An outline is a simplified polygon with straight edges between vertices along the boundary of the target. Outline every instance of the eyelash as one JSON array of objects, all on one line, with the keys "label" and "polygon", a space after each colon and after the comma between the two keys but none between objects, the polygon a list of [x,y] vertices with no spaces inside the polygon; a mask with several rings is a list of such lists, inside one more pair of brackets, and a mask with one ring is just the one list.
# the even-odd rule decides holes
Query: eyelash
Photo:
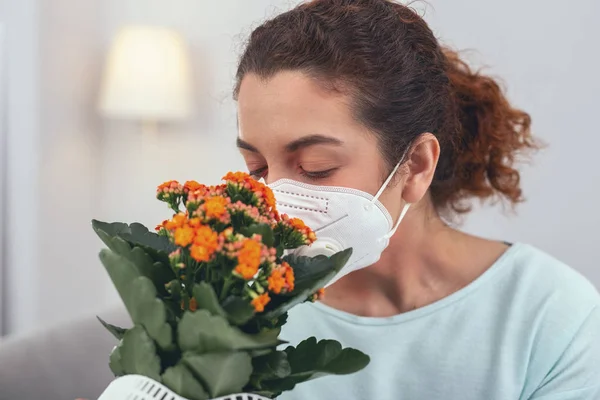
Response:
[{"label": "eyelash", "polygon": [[[306,171],[300,168],[300,175],[310,180],[316,181],[322,179],[328,178],[334,172],[339,168],[332,168],[327,170],[321,171]],[[250,171],[249,173],[251,176],[257,179],[263,178],[269,167],[263,167]]]},{"label": "eyelash", "polygon": [[249,175],[258,180],[264,177],[264,175],[268,168],[267,167],[264,167],[249,171]]},{"label": "eyelash", "polygon": [[306,171],[301,168],[301,170],[300,174],[310,180],[314,180],[316,181],[322,179],[328,178],[334,172],[339,168],[332,168],[327,170],[310,172]]}]

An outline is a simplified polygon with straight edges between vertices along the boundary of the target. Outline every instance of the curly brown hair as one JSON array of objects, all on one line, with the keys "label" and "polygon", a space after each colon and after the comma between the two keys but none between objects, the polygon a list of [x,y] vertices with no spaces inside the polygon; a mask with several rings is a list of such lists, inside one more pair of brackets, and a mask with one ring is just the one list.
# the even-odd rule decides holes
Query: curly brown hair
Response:
[{"label": "curly brown hair", "polygon": [[305,3],[266,22],[253,31],[239,64],[234,98],[238,95],[241,82],[245,74],[252,73],[266,79],[281,71],[290,70],[302,71],[332,89],[352,94],[355,117],[377,134],[381,151],[391,170],[414,139],[427,132],[434,134],[440,143],[441,154],[430,190],[431,200],[438,211],[447,210],[463,213],[470,210],[469,199],[503,198],[513,205],[523,200],[519,172],[514,166],[516,154],[539,147],[530,132],[531,119],[528,114],[512,107],[496,80],[471,69],[456,52],[441,46],[424,20],[412,8],[387,0],[314,0]]}]

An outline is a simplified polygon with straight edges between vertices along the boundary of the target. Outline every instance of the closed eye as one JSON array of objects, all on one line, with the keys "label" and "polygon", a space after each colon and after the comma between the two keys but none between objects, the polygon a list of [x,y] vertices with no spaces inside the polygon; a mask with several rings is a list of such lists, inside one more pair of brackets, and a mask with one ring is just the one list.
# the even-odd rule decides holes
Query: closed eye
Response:
[{"label": "closed eye", "polygon": [[316,171],[308,171],[301,168],[300,174],[305,177],[311,180],[318,180],[327,178],[331,176],[335,171],[339,169],[338,167],[334,167],[336,168],[331,168],[326,170]]},{"label": "closed eye", "polygon": [[263,167],[259,168],[249,171],[249,175],[251,175],[254,179],[258,179],[257,180],[265,177],[268,171],[268,167]]}]

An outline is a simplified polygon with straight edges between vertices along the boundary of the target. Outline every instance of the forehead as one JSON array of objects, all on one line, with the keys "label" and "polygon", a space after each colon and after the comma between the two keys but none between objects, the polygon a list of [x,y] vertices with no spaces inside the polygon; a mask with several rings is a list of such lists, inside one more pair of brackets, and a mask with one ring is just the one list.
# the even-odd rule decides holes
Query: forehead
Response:
[{"label": "forehead", "polygon": [[352,115],[349,97],[342,93],[324,88],[314,79],[300,72],[281,72],[268,79],[262,79],[253,74],[246,75],[241,83],[238,101],[239,137],[248,142],[258,144],[263,141],[278,142],[294,140],[309,134],[320,134],[337,138],[347,143],[353,141],[353,134],[366,131],[365,127],[356,121]]}]

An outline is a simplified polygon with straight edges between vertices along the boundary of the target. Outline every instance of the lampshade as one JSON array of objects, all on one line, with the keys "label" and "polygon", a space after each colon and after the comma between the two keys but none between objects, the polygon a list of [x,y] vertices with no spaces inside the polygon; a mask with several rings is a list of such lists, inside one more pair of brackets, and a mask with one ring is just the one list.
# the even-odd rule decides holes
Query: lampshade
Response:
[{"label": "lampshade", "polygon": [[178,33],[165,28],[138,26],[131,26],[120,30],[115,39],[107,59],[100,95],[99,109],[105,115],[109,117],[156,121],[187,118],[191,111],[191,88],[190,65],[187,47],[183,39]]}]

